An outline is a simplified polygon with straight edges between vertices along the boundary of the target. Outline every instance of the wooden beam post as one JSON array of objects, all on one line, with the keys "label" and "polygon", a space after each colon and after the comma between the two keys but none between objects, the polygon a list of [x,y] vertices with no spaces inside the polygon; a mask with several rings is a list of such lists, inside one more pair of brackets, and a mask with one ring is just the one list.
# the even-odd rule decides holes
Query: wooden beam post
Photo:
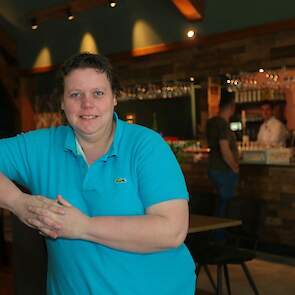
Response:
[{"label": "wooden beam post", "polygon": [[192,0],[171,0],[172,2],[183,16],[188,20],[191,21],[199,21],[203,19],[204,5],[204,1],[202,0],[198,1],[198,4],[196,1]]}]

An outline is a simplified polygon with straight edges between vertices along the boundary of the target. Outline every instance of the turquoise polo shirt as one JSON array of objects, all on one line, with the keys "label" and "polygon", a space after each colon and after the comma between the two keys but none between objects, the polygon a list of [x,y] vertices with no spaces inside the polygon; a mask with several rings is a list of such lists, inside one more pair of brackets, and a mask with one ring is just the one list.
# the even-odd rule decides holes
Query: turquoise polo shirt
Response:
[{"label": "turquoise polo shirt", "polygon": [[[73,129],[68,126],[38,130],[19,135],[13,138],[0,140],[0,171],[8,177],[26,187],[35,195],[42,195],[54,200],[60,194],[73,205],[89,216],[126,216],[143,215],[148,207],[161,202],[174,199],[187,199],[188,195],[183,175],[176,159],[168,146],[158,133],[138,125],[130,125],[120,119],[114,114],[116,125],[113,142],[108,152],[89,166],[77,145]],[[100,295],[192,295],[195,291],[195,266],[192,258],[185,245],[159,252],[145,253],[134,253],[111,248],[101,244],[83,240],[58,239],[46,239],[48,254],[47,290],[49,295],[95,294]]]}]

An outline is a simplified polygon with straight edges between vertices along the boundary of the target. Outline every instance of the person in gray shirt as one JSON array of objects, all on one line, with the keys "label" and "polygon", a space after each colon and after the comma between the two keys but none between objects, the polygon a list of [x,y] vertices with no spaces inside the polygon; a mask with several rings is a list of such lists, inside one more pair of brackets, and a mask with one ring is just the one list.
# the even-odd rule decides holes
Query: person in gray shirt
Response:
[{"label": "person in gray shirt", "polygon": [[216,213],[217,216],[221,217],[225,216],[227,204],[233,197],[238,182],[239,168],[239,164],[238,160],[239,158],[235,134],[230,129],[229,121],[235,110],[235,103],[233,97],[225,96],[220,99],[218,115],[208,120],[207,125],[207,139],[210,150],[208,168],[208,174],[210,179],[216,188],[219,198]]}]

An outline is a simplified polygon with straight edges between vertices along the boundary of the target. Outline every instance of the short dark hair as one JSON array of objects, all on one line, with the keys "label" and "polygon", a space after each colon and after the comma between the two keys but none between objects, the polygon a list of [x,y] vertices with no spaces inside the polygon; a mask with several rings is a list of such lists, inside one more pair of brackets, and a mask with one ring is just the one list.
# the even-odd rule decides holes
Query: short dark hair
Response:
[{"label": "short dark hair", "polygon": [[220,110],[224,110],[225,108],[235,104],[235,100],[233,95],[222,95],[219,102],[219,108]]},{"label": "short dark hair", "polygon": [[272,101],[270,100],[264,100],[263,102],[262,100],[261,106],[266,105],[268,105],[272,110],[274,107],[274,105]]},{"label": "short dark hair", "polygon": [[119,96],[121,88],[119,81],[116,75],[113,70],[113,68],[109,61],[105,56],[98,54],[94,54],[87,52],[83,52],[85,53],[80,53],[72,56],[63,63],[58,72],[57,77],[56,95],[60,97],[64,91],[64,78],[72,72],[73,70],[91,68],[97,70],[102,73],[105,73],[111,85],[111,89],[116,96]]}]

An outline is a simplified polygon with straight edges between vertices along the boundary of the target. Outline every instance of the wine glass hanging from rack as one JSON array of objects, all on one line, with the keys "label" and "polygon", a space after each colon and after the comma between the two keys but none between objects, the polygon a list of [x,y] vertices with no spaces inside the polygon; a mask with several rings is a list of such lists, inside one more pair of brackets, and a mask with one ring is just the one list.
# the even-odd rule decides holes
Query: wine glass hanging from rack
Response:
[{"label": "wine glass hanging from rack", "polygon": [[140,99],[138,100],[155,99],[161,99],[159,98],[165,99],[188,96],[190,93],[191,83],[184,81],[167,81],[165,82],[152,83],[140,84],[136,84],[123,87],[119,100],[135,100]]}]

